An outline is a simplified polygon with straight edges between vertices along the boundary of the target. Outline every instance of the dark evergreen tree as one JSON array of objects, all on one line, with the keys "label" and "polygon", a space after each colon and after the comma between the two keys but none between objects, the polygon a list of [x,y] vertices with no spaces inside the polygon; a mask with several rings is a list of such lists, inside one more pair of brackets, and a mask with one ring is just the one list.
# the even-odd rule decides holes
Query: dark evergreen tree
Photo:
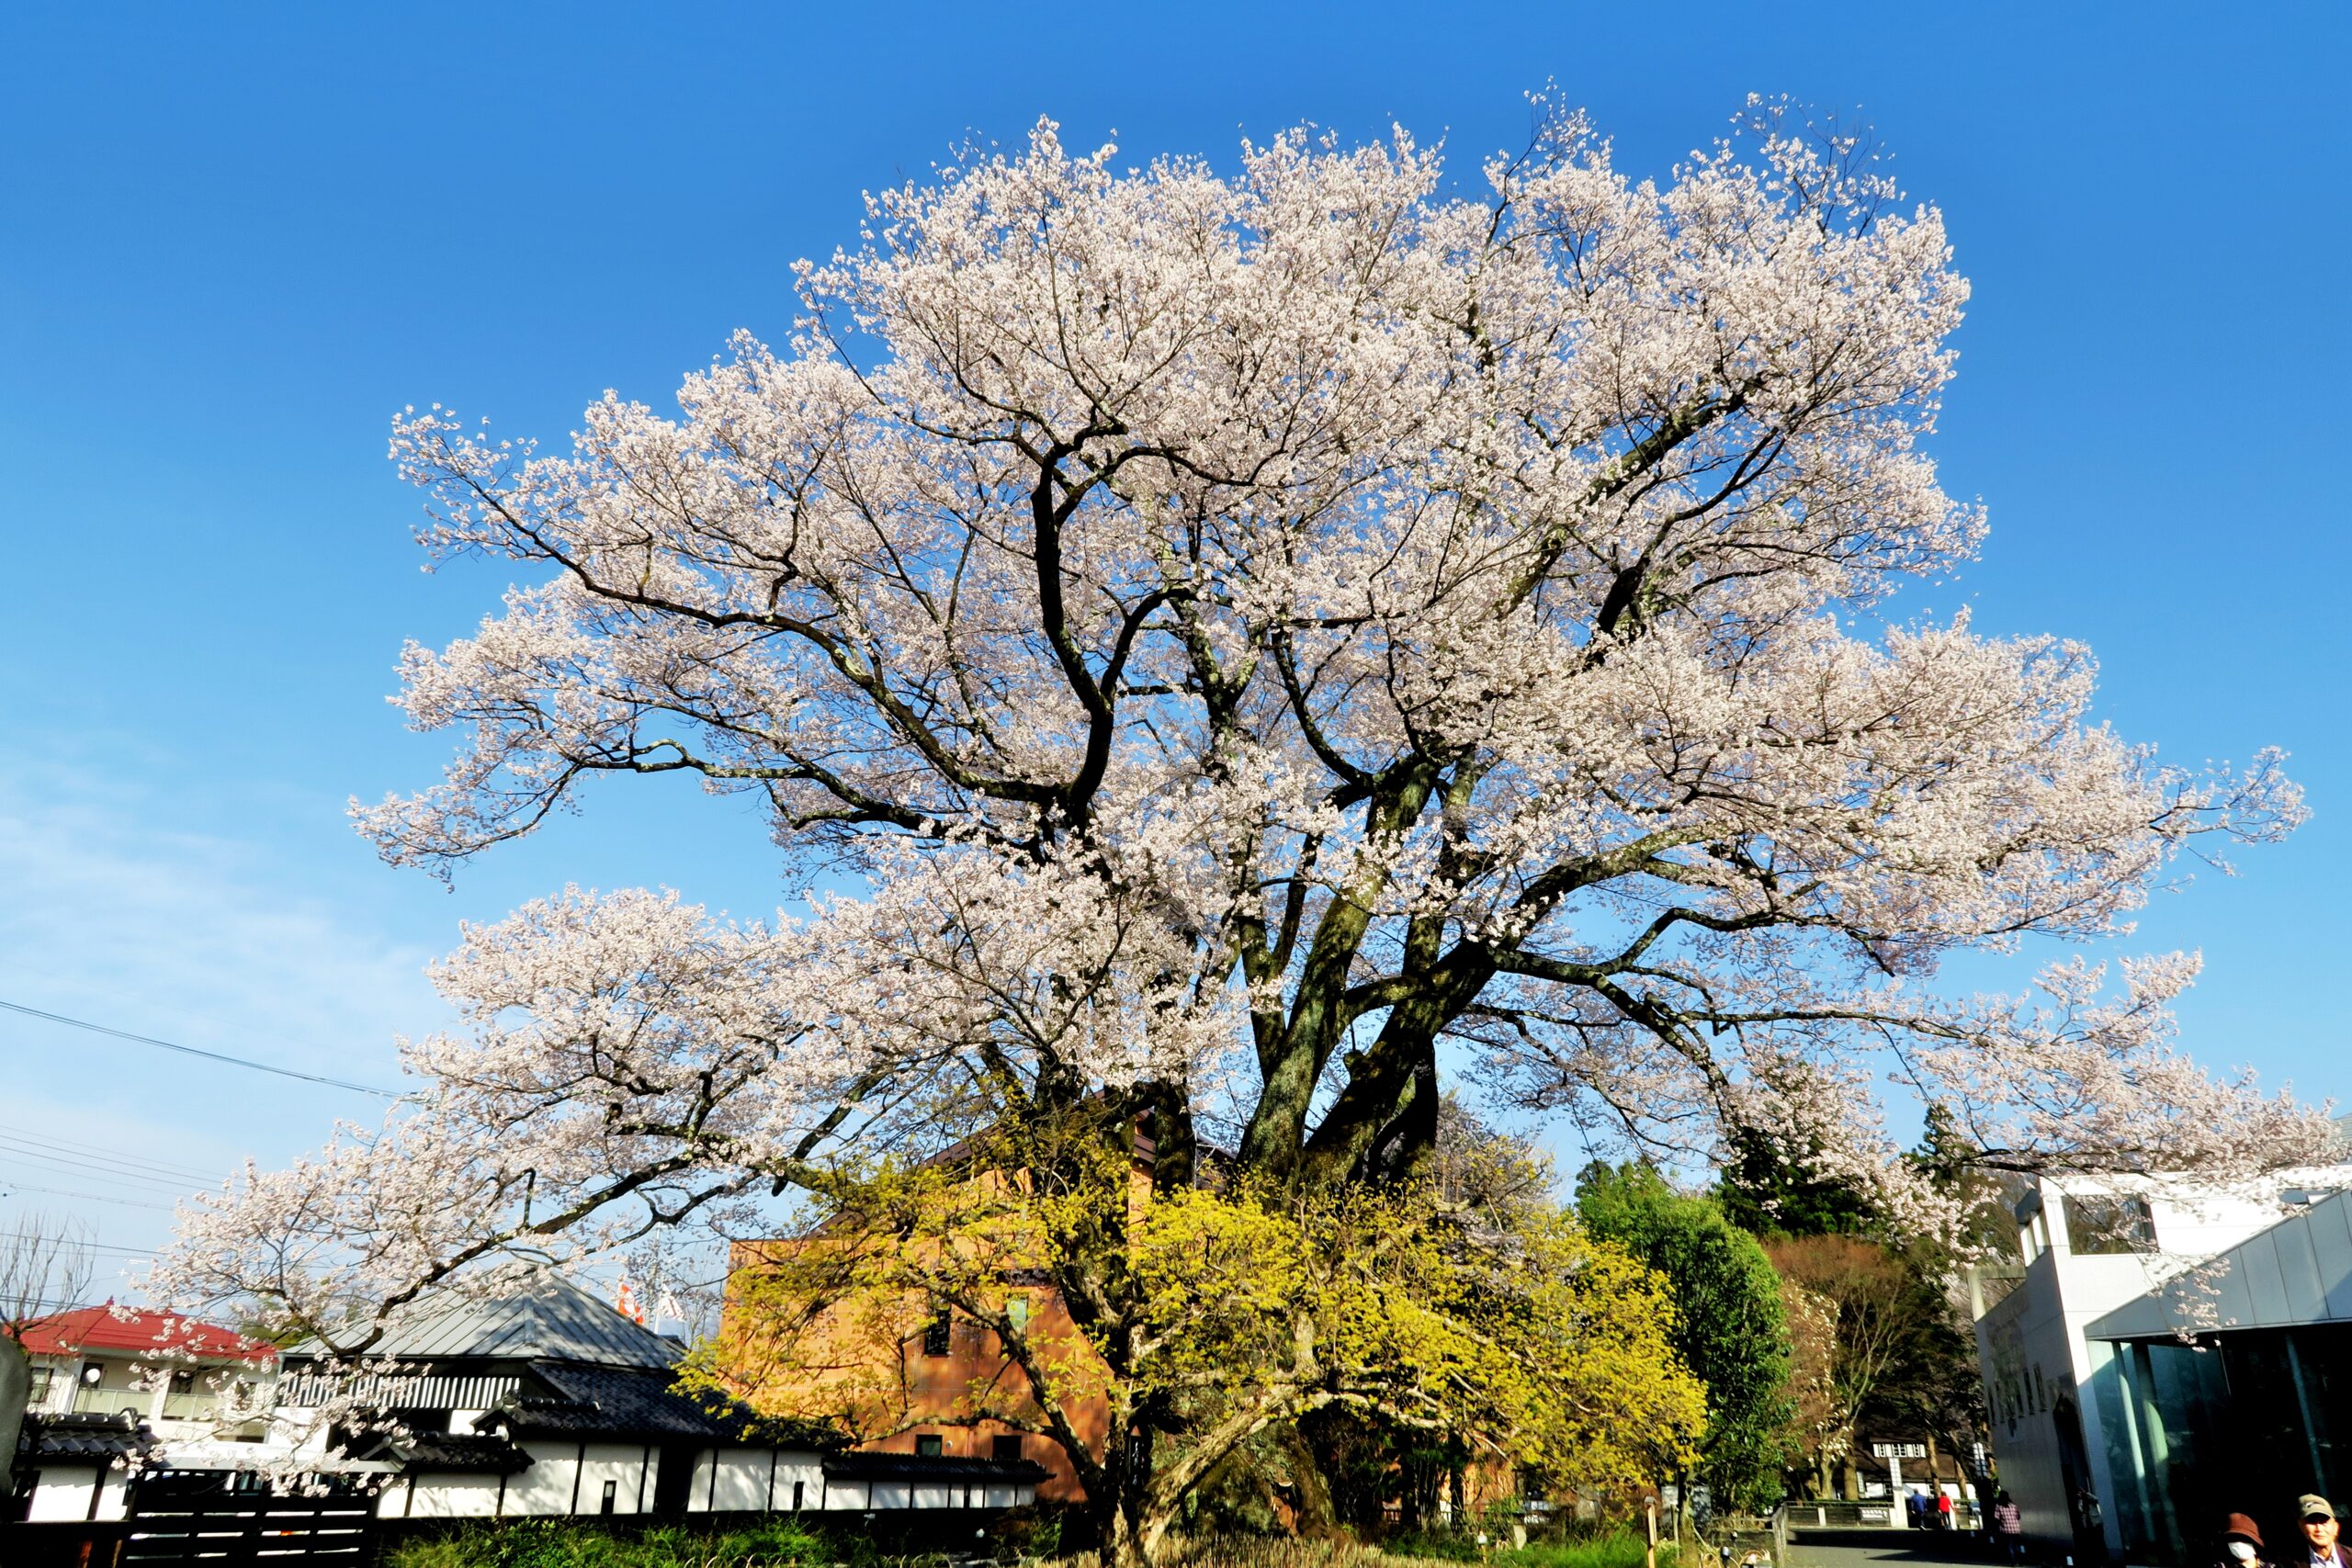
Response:
[{"label": "dark evergreen tree", "polygon": [[1694,1478],[1710,1488],[1718,1507],[1760,1508],[1779,1498],[1787,1450],[1791,1351],[1777,1277],[1757,1239],[1728,1221],[1716,1201],[1677,1192],[1649,1165],[1588,1165],[1578,1179],[1577,1210],[1589,1233],[1626,1247],[1669,1280],[1680,1320],[1674,1340],[1676,1350],[1708,1390],[1709,1418]]}]

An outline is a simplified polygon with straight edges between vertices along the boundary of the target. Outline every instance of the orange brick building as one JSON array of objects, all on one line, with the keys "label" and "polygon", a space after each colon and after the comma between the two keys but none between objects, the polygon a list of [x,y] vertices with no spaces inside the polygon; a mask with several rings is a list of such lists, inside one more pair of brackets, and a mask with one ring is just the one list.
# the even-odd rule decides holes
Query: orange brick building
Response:
[{"label": "orange brick building", "polygon": [[[863,1408],[847,1421],[854,1432],[885,1424],[905,1427],[855,1443],[858,1451],[1002,1461],[1032,1460],[1048,1472],[1037,1493],[1040,1502],[1082,1502],[1085,1491],[1060,1444],[995,1420],[946,1420],[985,1390],[987,1405],[1042,1422],[1024,1372],[1012,1362],[993,1329],[952,1313],[923,1318],[922,1303],[909,1299],[904,1314],[912,1330],[892,1343],[878,1343],[868,1329],[840,1323],[829,1312],[801,1341],[838,1345],[838,1359],[804,1355],[788,1371],[763,1372],[755,1355],[736,1355],[729,1367],[734,1387],[755,1406],[806,1410],[823,1406],[830,1392],[844,1405]],[[1057,1289],[1039,1280],[1010,1279],[1005,1283],[1006,1312],[1033,1338],[1067,1346],[1083,1343]],[[730,1280],[771,1264],[782,1254],[821,1243],[821,1237],[737,1242],[729,1254]],[[1069,1413],[1080,1438],[1098,1453],[1110,1427],[1108,1400],[1076,1401]],[[733,1348],[757,1342],[757,1326],[742,1323],[742,1293],[730,1289],[719,1341]],[[786,1376],[801,1386],[782,1386]]]}]

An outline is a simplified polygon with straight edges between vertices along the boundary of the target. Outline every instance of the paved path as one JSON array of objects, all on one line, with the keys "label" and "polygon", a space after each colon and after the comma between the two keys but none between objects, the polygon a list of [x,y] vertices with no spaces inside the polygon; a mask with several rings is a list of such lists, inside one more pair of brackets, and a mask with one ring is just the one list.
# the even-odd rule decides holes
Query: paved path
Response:
[{"label": "paved path", "polygon": [[1943,1531],[1897,1530],[1797,1530],[1792,1533],[1789,1568],[1993,1568],[1973,1536]]}]

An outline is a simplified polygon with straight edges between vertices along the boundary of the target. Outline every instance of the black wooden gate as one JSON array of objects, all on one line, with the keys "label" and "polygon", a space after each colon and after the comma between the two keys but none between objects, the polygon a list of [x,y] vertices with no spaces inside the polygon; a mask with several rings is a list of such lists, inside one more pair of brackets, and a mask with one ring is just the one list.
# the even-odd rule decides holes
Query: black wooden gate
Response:
[{"label": "black wooden gate", "polygon": [[322,1495],[277,1495],[259,1476],[165,1472],[141,1475],[130,1489],[127,1534],[118,1562],[124,1568],[158,1568],[202,1563],[209,1568],[257,1568],[263,1564],[289,1568],[372,1568],[377,1557],[376,1498],[372,1491],[353,1489]]}]

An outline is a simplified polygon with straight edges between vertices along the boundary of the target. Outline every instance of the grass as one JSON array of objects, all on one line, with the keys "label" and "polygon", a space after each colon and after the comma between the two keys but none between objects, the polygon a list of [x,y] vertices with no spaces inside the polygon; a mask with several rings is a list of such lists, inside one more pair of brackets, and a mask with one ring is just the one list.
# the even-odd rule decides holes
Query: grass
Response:
[{"label": "grass", "polygon": [[385,1555],[385,1568],[809,1568],[836,1561],[831,1547],[796,1520],[786,1516],[748,1529],[714,1533],[673,1526],[656,1527],[636,1535],[617,1535],[599,1528],[553,1520],[526,1520],[446,1536],[413,1539],[397,1544]]},{"label": "grass", "polygon": [[[1490,1565],[1494,1568],[1645,1568],[1645,1543],[1642,1535],[1620,1529],[1592,1536],[1514,1549],[1481,1550],[1473,1536],[1444,1533],[1416,1535],[1371,1545],[1346,1540],[1304,1540],[1286,1538],[1241,1538],[1177,1544],[1167,1568],[1401,1568],[1434,1562]],[[1673,1548],[1660,1544],[1658,1568],[1673,1568]]]},{"label": "grass", "polygon": [[[1629,1530],[1619,1530],[1560,1542],[1537,1544],[1497,1553],[1492,1561],[1505,1568],[1644,1568],[1646,1549],[1644,1536]],[[1663,1542],[1658,1549],[1659,1568],[1667,1568],[1673,1559],[1674,1548]]]},{"label": "grass", "polygon": [[[390,1549],[384,1568],[818,1568],[841,1562],[848,1568],[944,1568],[944,1557],[883,1557],[869,1540],[852,1538],[846,1552],[788,1515],[746,1529],[710,1533],[679,1526],[658,1526],[638,1534],[613,1533],[598,1525],[553,1520],[518,1520],[494,1527],[473,1527],[445,1536],[412,1538]],[[1644,1538],[1627,1529],[1566,1540],[1484,1551],[1468,1536],[1424,1535],[1374,1545],[1340,1539],[1246,1538],[1173,1543],[1167,1568],[1407,1568],[1425,1562],[1480,1563],[1491,1568],[1645,1568]],[[1672,1568],[1672,1548],[1660,1545],[1658,1568]]]}]

